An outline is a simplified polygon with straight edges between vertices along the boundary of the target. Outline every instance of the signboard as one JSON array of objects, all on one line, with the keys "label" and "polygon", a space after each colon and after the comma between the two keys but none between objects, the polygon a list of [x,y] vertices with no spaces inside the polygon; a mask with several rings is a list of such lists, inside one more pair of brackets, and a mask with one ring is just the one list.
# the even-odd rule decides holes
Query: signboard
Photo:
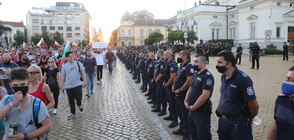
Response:
[{"label": "signboard", "polygon": [[93,42],[92,44],[92,48],[96,48],[100,49],[107,48],[108,47],[107,42]]},{"label": "signboard", "polygon": [[265,35],[272,35],[272,30],[265,30]]},{"label": "signboard", "polygon": [[187,32],[184,32],[184,38],[188,38],[188,36]]},{"label": "signboard", "polygon": [[270,40],[271,38],[271,36],[270,35],[266,35],[265,38],[266,40]]}]

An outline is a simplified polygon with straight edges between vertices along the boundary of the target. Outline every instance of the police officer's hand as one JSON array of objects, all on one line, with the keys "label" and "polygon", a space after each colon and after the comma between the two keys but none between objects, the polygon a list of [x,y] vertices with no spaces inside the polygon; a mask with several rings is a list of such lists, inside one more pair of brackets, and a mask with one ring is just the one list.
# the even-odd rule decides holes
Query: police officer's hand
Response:
[{"label": "police officer's hand", "polygon": [[174,89],[173,85],[172,88],[172,92],[175,92]]},{"label": "police officer's hand", "polygon": [[186,101],[185,100],[184,104],[187,109],[190,109],[190,107]]},{"label": "police officer's hand", "polygon": [[24,134],[20,133],[15,134],[17,135],[7,135],[7,140],[24,140]]},{"label": "police officer's hand", "polygon": [[14,92],[13,99],[11,102],[11,104],[13,107],[19,104],[23,99],[24,98],[22,93],[23,92],[19,91],[15,93]]},{"label": "police officer's hand", "polygon": [[195,105],[194,107],[193,105],[188,108],[192,111],[193,111],[197,109],[196,107],[195,109]]},{"label": "police officer's hand", "polygon": [[174,94],[179,94],[180,93],[180,89],[178,89],[174,91],[176,93]]}]

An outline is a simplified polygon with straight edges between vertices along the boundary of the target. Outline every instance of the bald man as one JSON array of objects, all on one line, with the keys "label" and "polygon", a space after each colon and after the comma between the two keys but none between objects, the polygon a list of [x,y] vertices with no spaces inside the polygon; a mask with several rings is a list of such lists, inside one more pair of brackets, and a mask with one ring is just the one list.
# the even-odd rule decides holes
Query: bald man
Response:
[{"label": "bald man", "polygon": [[9,81],[10,77],[10,71],[14,68],[19,66],[15,63],[11,61],[11,57],[8,53],[4,53],[2,58],[3,60],[3,61],[0,65],[0,78],[1,78],[6,89],[9,95],[13,94],[12,90],[9,85],[10,79]]}]

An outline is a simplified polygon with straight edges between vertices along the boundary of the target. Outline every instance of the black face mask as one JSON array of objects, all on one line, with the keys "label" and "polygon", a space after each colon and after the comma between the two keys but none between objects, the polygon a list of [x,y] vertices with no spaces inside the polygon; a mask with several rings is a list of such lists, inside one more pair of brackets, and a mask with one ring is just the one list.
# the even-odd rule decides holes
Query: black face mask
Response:
[{"label": "black face mask", "polygon": [[168,61],[168,59],[163,59],[166,61]]},{"label": "black face mask", "polygon": [[178,57],[177,59],[177,63],[182,63],[183,59],[182,61],[182,58]]},{"label": "black face mask", "polygon": [[161,58],[157,57],[157,61],[158,60]]},{"label": "black face mask", "polygon": [[196,71],[200,71],[201,69],[200,70],[199,65],[195,65],[194,68]]},{"label": "black face mask", "polygon": [[2,62],[6,65],[9,65],[11,62],[10,58],[7,62]]},{"label": "black face mask", "polygon": [[223,73],[227,70],[226,66],[216,66],[216,68],[219,73]]},{"label": "black face mask", "polygon": [[22,87],[12,87],[13,91],[14,89],[14,93],[15,93],[19,91],[21,91],[23,95],[23,97],[25,97],[28,91],[28,86],[24,86]]}]

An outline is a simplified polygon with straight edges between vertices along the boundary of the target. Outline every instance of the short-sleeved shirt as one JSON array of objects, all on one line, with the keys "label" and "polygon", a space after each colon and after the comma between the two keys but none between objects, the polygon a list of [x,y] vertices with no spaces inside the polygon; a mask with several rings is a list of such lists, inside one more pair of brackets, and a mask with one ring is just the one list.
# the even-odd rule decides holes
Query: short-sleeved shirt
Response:
[{"label": "short-sleeved shirt", "polygon": [[210,97],[211,97],[213,91],[214,85],[214,78],[212,74],[206,69],[205,70],[198,74],[196,73],[194,74],[192,79],[190,89],[191,87],[190,92],[187,99],[187,102],[190,106],[194,104],[203,92],[203,90],[209,90],[211,92]]},{"label": "short-sleeved shirt", "polygon": [[[10,95],[13,93],[11,88],[10,87],[9,82],[11,81],[9,80],[10,78],[11,77],[5,74],[1,74],[0,77],[1,78],[8,93]],[[7,65],[3,63],[0,64],[0,69],[2,69],[4,71],[11,72],[12,69],[16,67],[18,67],[18,65],[16,63],[12,62],[8,65]]]},{"label": "short-sleeved shirt", "polygon": [[[4,140],[6,140],[7,135],[9,132],[9,128],[11,123],[16,123],[18,124],[18,128],[17,131],[21,133],[27,133],[32,132],[36,129],[35,126],[33,116],[33,102],[35,98],[36,97],[30,96],[32,95],[27,94],[28,97],[29,95],[31,99],[30,104],[24,112],[20,112],[17,110],[11,110],[6,117],[6,126],[5,130]],[[38,123],[42,123],[45,119],[50,117],[50,116],[44,103],[42,102],[41,101],[38,117]],[[4,108],[6,106],[5,103],[7,99],[10,96],[5,96],[0,102],[0,109]],[[34,140],[36,140],[35,138]]]},{"label": "short-sleeved shirt", "polygon": [[174,84],[173,85],[175,90],[179,89],[183,86],[187,79],[187,77],[192,76],[193,76],[193,75],[195,72],[193,65],[188,62],[183,65],[181,65],[177,72],[177,75],[174,81]]},{"label": "short-sleeved shirt", "polygon": [[94,74],[94,72],[95,68],[94,68],[96,65],[96,60],[93,56],[91,59],[85,58],[84,61],[85,72],[89,74]]},{"label": "short-sleeved shirt", "polygon": [[243,105],[248,102],[256,99],[255,92],[254,93],[253,83],[249,76],[247,75],[236,67],[232,75],[229,79],[226,79],[225,75],[223,74],[221,78],[221,87],[220,89],[221,95],[217,109],[218,112],[223,115],[234,115],[240,113]]},{"label": "short-sleeved shirt", "polygon": [[[242,47],[238,47],[236,51],[238,53],[244,49]],[[241,52],[239,55],[241,55],[243,53]]]},{"label": "short-sleeved shirt", "polygon": [[283,52],[288,52],[288,45],[283,45]]},{"label": "short-sleeved shirt", "polygon": [[153,60],[155,61],[151,61],[148,67],[148,71],[149,79],[153,79],[154,75],[155,65],[157,64],[157,60]]},{"label": "short-sleeved shirt", "polygon": [[147,68],[145,68],[146,64],[148,60],[146,56],[144,56],[144,57],[140,59],[139,64],[140,71],[141,70],[147,70]]},{"label": "short-sleeved shirt", "polygon": [[278,96],[277,101],[276,99],[275,107],[274,118],[276,122],[277,128],[277,140],[292,140],[294,137],[294,132],[293,134],[294,126],[294,113],[293,98],[288,96]]},{"label": "short-sleeved shirt", "polygon": [[156,67],[156,71],[155,76],[157,78],[159,74],[162,74],[165,67],[166,67],[167,63],[163,58],[160,60],[159,61],[155,67]]},{"label": "short-sleeved shirt", "polygon": [[27,68],[31,66],[30,65],[29,61],[23,62],[21,60],[16,62],[19,66],[19,67],[23,67]]},{"label": "short-sleeved shirt", "polygon": [[[80,74],[78,66],[77,61],[72,62],[74,63],[69,63],[69,62],[63,65],[63,67],[61,71],[61,75],[64,75],[65,77],[65,88],[68,89],[74,88],[79,86],[82,85],[81,80],[80,82],[81,73]],[[79,62],[78,61],[81,72],[84,71],[84,69],[83,65]]]},{"label": "short-sleeved shirt", "polygon": [[259,55],[260,47],[258,46],[253,46],[251,49],[253,55]]}]

